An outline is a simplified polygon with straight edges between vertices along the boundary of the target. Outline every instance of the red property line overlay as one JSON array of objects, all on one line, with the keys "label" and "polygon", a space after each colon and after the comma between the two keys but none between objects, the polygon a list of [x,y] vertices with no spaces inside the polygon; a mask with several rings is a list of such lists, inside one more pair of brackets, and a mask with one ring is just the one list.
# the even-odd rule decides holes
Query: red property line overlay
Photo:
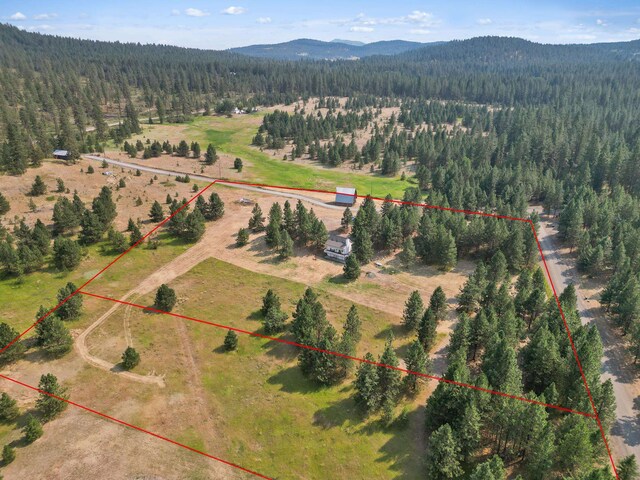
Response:
[{"label": "red property line overlay", "polygon": [[145,306],[84,291],[80,291],[79,293],[87,296],[109,301],[116,303],[141,309],[145,311],[167,315],[182,319],[204,324],[268,340],[309,350],[312,350],[356,361],[390,369],[417,376],[423,378],[440,382],[468,388],[482,392],[519,400],[525,402],[559,410],[584,416],[588,418],[594,418],[594,415],[560,406],[546,403],[524,397],[514,395],[448,379],[402,368],[349,355],[334,351],[319,348],[299,343],[281,338],[273,337],[255,332],[216,323],[196,318],[157,309],[153,307]]},{"label": "red property line overlay", "polygon": [[[477,211],[472,211],[413,202],[354,194],[344,194],[355,198],[369,198],[380,201],[431,209],[517,221],[528,223],[531,227],[557,304],[586,390],[594,413],[590,414],[515,396],[449,380],[443,378],[430,376],[386,365],[315,348],[265,336],[258,334],[208,322],[194,318],[182,317],[186,319],[236,331],[277,341],[283,341],[304,348],[308,348],[383,367],[390,368],[448,383],[487,392],[493,394],[516,399],[582,415],[589,418],[595,418],[608,454],[615,476],[619,480],[619,476],[585,375],[567,322],[545,259],[533,222],[529,219]],[[75,295],[80,293],[100,298],[100,296],[81,291],[126,254],[145,240],[178,213],[216,183],[233,185],[257,187],[266,189],[273,188],[285,190],[329,194],[336,194],[332,191],[253,183],[222,180],[213,180],[171,215],[157,225],[139,240],[92,277],[5,346],[0,350],[0,354],[12,345]],[[121,424],[149,434],[153,436],[216,460],[254,474],[262,478],[269,478],[212,456],[154,433],[127,423],[71,401],[58,397],[1,374],[0,377],[39,392],[53,397],[80,408]],[[154,311],[148,307],[131,304],[130,305]],[[124,302],[106,297],[102,298],[120,303]],[[171,315],[179,315],[155,310],[159,313],[165,313]]]}]

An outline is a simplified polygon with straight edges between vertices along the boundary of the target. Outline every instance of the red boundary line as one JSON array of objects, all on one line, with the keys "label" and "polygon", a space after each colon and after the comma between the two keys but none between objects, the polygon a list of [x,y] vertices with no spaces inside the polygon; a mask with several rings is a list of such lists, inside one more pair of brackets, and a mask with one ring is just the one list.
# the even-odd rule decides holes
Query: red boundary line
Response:
[{"label": "red boundary line", "polygon": [[[286,342],[300,347],[312,349],[375,365],[394,369],[444,382],[475,389],[531,403],[537,403],[552,408],[559,409],[578,414],[591,418],[595,418],[608,454],[615,476],[619,480],[619,476],[610,450],[604,429],[601,422],[568,325],[544,256],[533,222],[529,219],[477,211],[472,211],[419,203],[354,194],[345,194],[354,198],[364,198],[368,197],[374,200],[431,209],[524,222],[530,224],[557,304],[586,390],[594,413],[588,414],[557,406],[546,404],[521,397],[514,396],[469,385],[402,369],[341,354],[266,336],[221,325],[211,324],[216,326],[273,340]],[[5,346],[0,351],[2,353],[76,294],[80,293],[101,298],[96,295],[81,291],[126,254],[142,242],[203,193],[216,183],[234,185],[241,185],[265,188],[274,188],[286,190],[330,194],[335,194],[335,192],[317,189],[311,189],[254,183],[220,180],[213,180],[171,215],[157,225],[139,240],[92,277]],[[122,424],[214,459],[264,478],[269,478],[199,451],[187,446],[96,411],[71,401],[63,399],[1,374],[0,377],[31,389],[65,401],[70,404]],[[203,323],[211,323],[199,319],[182,317],[186,319]],[[130,305],[150,310],[154,310],[147,307],[130,304]],[[157,311],[157,312],[177,316],[168,312]],[[103,297],[102,298],[122,303],[114,299]]]},{"label": "red boundary line", "polygon": [[406,369],[349,355],[304,344],[299,343],[281,338],[273,337],[255,332],[216,323],[196,318],[161,310],[155,308],[116,299],[84,291],[78,293],[88,296],[128,306],[135,307],[150,312],[163,314],[183,319],[245,334],[255,337],[269,340],[288,345],[332,355],[339,357],[390,369],[417,376],[423,378],[440,382],[468,388],[479,391],[518,400],[529,403],[551,408],[570,413],[581,415],[592,419],[595,415],[560,406],[546,403],[524,397],[514,395],[440,377]]}]

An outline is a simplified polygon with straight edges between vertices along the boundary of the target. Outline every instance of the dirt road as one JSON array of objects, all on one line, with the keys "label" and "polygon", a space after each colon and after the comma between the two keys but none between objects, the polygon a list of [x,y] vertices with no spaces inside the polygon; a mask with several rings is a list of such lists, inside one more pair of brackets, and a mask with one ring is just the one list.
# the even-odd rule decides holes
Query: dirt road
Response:
[{"label": "dirt road", "polygon": [[580,276],[576,269],[574,260],[560,242],[556,225],[543,218],[540,223],[539,238],[551,277],[559,294],[569,283],[574,283],[578,299],[577,305],[583,324],[595,323],[601,336],[604,349],[602,380],[612,379],[617,404],[616,413],[616,421],[612,429],[610,441],[614,456],[617,460],[634,453],[640,460],[640,421],[638,415],[640,411],[640,385],[632,359],[626,350],[625,345],[618,333],[612,329],[599,303],[596,292],[587,293],[581,286]]},{"label": "dirt road", "polygon": [[[217,179],[207,176],[194,174],[187,172],[170,170],[140,165],[136,163],[125,162],[111,159],[106,157],[93,155],[83,155],[82,157],[86,159],[101,162],[105,161],[109,164],[132,169],[137,169],[147,172],[162,175],[169,175],[171,176],[188,174],[191,179],[202,181],[209,183]],[[338,210],[344,210],[344,206],[333,205],[313,197],[295,193],[240,184],[225,184],[226,186],[254,192],[263,193],[267,192],[276,193],[279,197],[301,200],[320,207]]]}]

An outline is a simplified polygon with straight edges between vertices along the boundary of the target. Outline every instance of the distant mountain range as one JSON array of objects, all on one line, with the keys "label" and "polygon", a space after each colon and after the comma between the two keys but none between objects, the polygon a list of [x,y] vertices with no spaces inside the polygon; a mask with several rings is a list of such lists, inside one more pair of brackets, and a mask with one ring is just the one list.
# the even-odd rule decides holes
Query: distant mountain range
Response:
[{"label": "distant mountain range", "polygon": [[328,42],[310,39],[298,39],[292,41],[274,44],[253,45],[229,49],[230,51],[253,57],[269,58],[287,60],[299,60],[303,59],[316,60],[358,59],[378,55],[394,55],[425,47],[441,44],[445,42],[424,43],[396,40],[375,42],[366,44],[359,42],[338,39]]},{"label": "distant mountain range", "polygon": [[448,60],[471,61],[475,63],[509,62],[518,63],[535,59],[545,62],[562,61],[574,62],[579,59],[586,61],[603,60],[609,58],[640,59],[640,40],[624,42],[558,45],[537,43],[518,38],[508,37],[476,37],[471,39],[424,43],[396,40],[375,42],[366,44],[354,41],[337,39],[328,42],[310,39],[299,39],[276,44],[253,45],[229,49],[229,51],[252,57],[286,60],[353,60],[376,56],[394,56],[412,61],[431,61]]}]

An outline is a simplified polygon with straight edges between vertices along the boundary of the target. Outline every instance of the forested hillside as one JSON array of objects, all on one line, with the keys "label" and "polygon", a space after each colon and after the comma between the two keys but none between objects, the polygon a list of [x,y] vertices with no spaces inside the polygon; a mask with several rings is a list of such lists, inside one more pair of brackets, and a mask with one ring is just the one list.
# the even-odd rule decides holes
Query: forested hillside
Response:
[{"label": "forested hillside", "polygon": [[[200,161],[200,144],[187,137],[174,145],[163,138],[142,138],[141,123],[188,123],[197,115],[230,115],[235,109],[298,103],[295,108],[270,110],[254,124],[253,147],[245,137],[246,151],[263,155],[247,159],[247,170],[284,152],[285,168],[303,168],[292,161],[303,158],[328,170],[351,164],[353,176],[371,173],[372,182],[397,178],[407,201],[539,220],[530,205],[541,205],[550,216],[558,216],[560,237],[577,255],[579,269],[608,283],[602,301],[619,328],[640,352],[640,42],[585,45],[543,45],[515,38],[482,37],[353,61],[288,61],[169,46],[101,42],[42,35],[0,24],[0,173],[18,176],[39,165],[55,148],[68,149],[70,164],[83,153],[123,148],[133,160],[141,151],[144,160],[165,156]],[[534,402],[528,405],[440,383],[426,403],[427,463],[431,478],[506,478],[503,462],[526,478],[608,479],[603,448],[582,380],[585,372],[606,434],[616,419],[612,382],[599,379],[603,350],[597,328],[581,324],[575,287],[569,285],[559,297],[584,368],[577,366],[563,321],[538,263],[538,245],[528,224],[392,204],[390,195],[379,206],[368,197],[354,214],[345,210],[341,228],[354,242],[345,278],[358,279],[362,267],[381,254],[398,254],[403,269],[421,262],[449,272],[462,258],[476,266],[456,298],[458,317],[448,348],[445,379],[526,397]],[[89,208],[58,179],[58,193],[70,194],[55,201],[51,231],[41,222],[32,227],[17,218],[13,233],[1,228],[0,262],[5,276],[17,278],[42,269],[50,256],[59,269],[75,269],[80,261],[80,246],[96,245],[106,236],[119,252],[142,237],[136,223],[130,219],[130,240],[111,228],[117,213],[111,190],[104,186]],[[287,201],[282,212],[276,203],[270,211],[265,243],[286,258],[294,254],[294,246],[322,248],[328,235],[325,224],[301,206],[294,212]],[[435,343],[437,322],[445,318],[447,299],[436,294],[426,309],[418,295],[408,300],[403,323],[418,340],[405,363],[427,372],[426,357]],[[329,329],[312,292],[301,300],[292,324],[297,342],[353,353],[356,342]],[[389,417],[399,394],[400,378],[364,363],[355,376],[356,401],[370,413],[382,411]],[[205,232],[204,220],[219,220],[225,206],[215,194],[169,221],[169,232],[186,241],[197,241]],[[299,357],[304,375],[326,385],[344,380],[343,365],[315,353]],[[264,229],[262,213],[257,204],[244,237]],[[281,312],[274,312],[264,326],[279,332],[285,327]],[[30,197],[44,196],[48,188],[38,175],[31,186]],[[381,362],[398,365],[390,337]],[[217,145],[209,143],[204,161],[209,166],[218,161]],[[163,206],[156,200],[149,215],[156,223],[164,218]],[[166,208],[175,213],[184,203],[167,195]],[[571,415],[535,402],[575,409],[587,415]],[[13,214],[8,199],[0,195],[0,215]],[[233,167],[240,173],[244,164],[239,152]],[[78,241],[63,236],[79,229]],[[383,108],[394,112],[383,118]]]}]

